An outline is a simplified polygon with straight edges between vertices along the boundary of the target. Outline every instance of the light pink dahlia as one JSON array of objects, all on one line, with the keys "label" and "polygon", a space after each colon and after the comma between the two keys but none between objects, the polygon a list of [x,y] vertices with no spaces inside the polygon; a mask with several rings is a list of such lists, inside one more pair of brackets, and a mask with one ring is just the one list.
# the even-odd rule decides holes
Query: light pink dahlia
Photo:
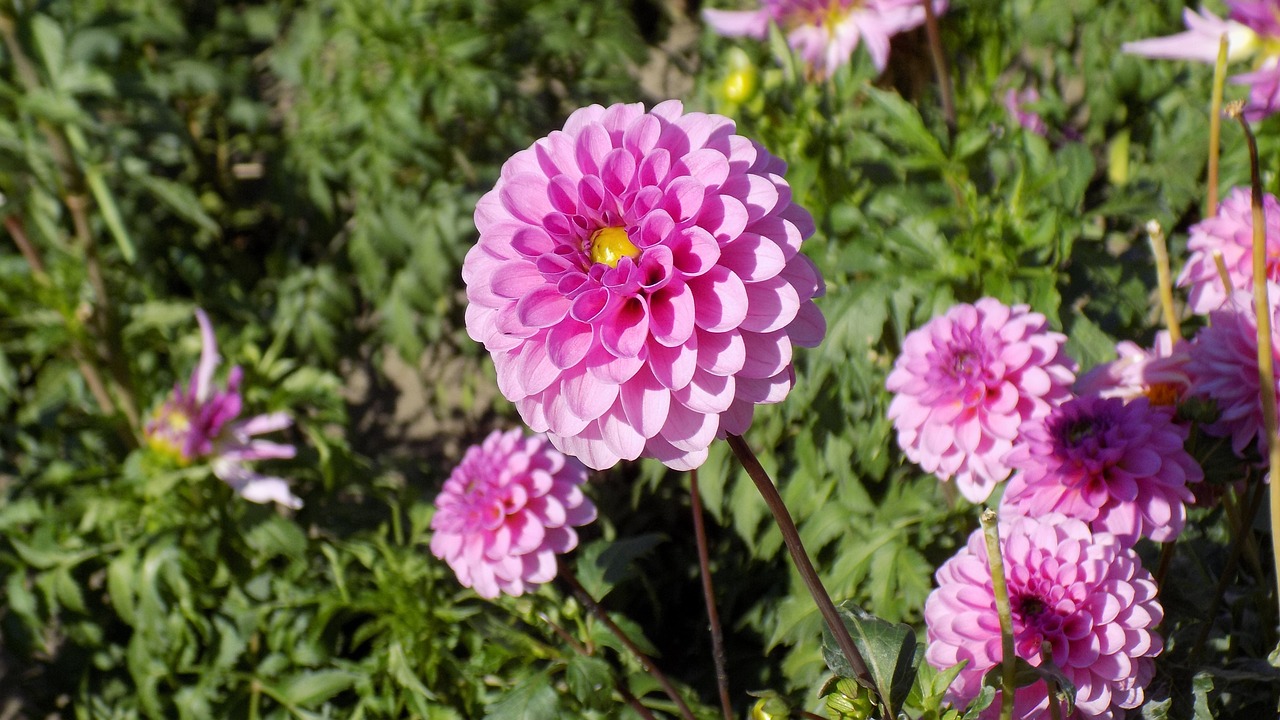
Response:
[{"label": "light pink dahlia", "polygon": [[587,481],[587,469],[549,446],[543,437],[525,437],[519,428],[505,432],[494,430],[482,443],[469,448],[436,497],[436,512],[432,519],[431,553],[450,564],[462,585],[473,588],[482,597],[492,599],[503,593],[516,597],[554,579],[556,572],[556,555],[572,550],[579,543],[574,527],[592,522],[597,510],[579,487]]},{"label": "light pink dahlia", "polygon": [[945,481],[954,477],[962,494],[972,502],[984,502],[996,484],[1008,477],[1011,467],[1003,461],[1024,421],[1045,416],[1053,406],[1068,398],[1075,365],[1064,353],[1065,336],[1048,330],[1045,317],[1020,304],[1011,308],[989,297],[972,304],[959,304],[908,335],[885,387],[895,395],[887,412],[897,431],[898,443],[909,459]]},{"label": "light pink dahlia", "polygon": [[1131,341],[1122,341],[1116,345],[1118,360],[1099,365],[1078,379],[1073,389],[1076,394],[1082,396],[1118,397],[1127,401],[1142,397],[1146,397],[1152,406],[1173,411],[1189,390],[1192,381],[1188,370],[1190,343],[1181,340],[1175,345],[1167,331],[1159,331],[1152,349],[1144,349]]},{"label": "light pink dahlia", "polygon": [[1001,513],[1036,517],[1053,512],[1080,519],[1130,545],[1140,536],[1163,542],[1176,538],[1185,524],[1185,504],[1194,500],[1188,484],[1203,480],[1202,469],[1183,447],[1190,429],[1174,423],[1169,413],[1153,409],[1145,397],[1126,403],[1123,399],[1086,396],[1063,403],[1044,418],[1030,421],[1021,428],[1021,442],[1005,459],[1017,469],[1002,499]]},{"label": "light pink dahlia", "polygon": [[[1077,713],[1072,718],[1124,719],[1126,711],[1144,702],[1144,689],[1154,675],[1154,658],[1163,650],[1163,639],[1154,631],[1163,616],[1155,584],[1135,553],[1108,533],[1093,531],[1082,521],[1055,514],[1037,518],[1019,517],[1000,522],[1000,547],[1011,607],[1016,655],[1035,667],[1043,664],[1042,641],[1050,643],[1053,663],[1075,684]],[[928,644],[925,657],[935,668],[944,669],[968,660],[947,694],[953,704],[964,707],[978,695],[985,674],[1002,663],[1000,628],[983,532],[976,530],[965,547],[936,571],[937,586],[924,605]],[[1048,718],[1048,698],[1043,680],[1016,691],[1015,718]],[[998,696],[982,717],[996,718],[1001,704]]]},{"label": "light pink dahlia", "polygon": [[[1177,281],[1178,286],[1190,287],[1188,304],[1193,313],[1207,314],[1218,308],[1226,299],[1227,295],[1213,258],[1214,251],[1221,252],[1233,288],[1251,290],[1253,286],[1252,257],[1253,229],[1250,188],[1233,188],[1219,206],[1216,214],[1192,226],[1187,247],[1190,255]],[[1280,281],[1280,202],[1272,195],[1266,192],[1263,203],[1266,229],[1266,274],[1271,281]]]},{"label": "light pink dahlia", "polygon": [[240,419],[244,403],[239,387],[244,373],[237,365],[230,370],[225,389],[214,385],[213,376],[220,361],[215,334],[206,313],[198,308],[195,313],[202,337],[202,349],[200,359],[186,387],[177,383],[167,399],[152,412],[144,427],[148,448],[183,466],[206,460],[216,476],[246,500],[258,503],[276,503],[295,509],[302,507],[302,501],[291,493],[288,482],[280,477],[264,475],[252,469],[247,463],[258,460],[293,458],[296,454],[295,446],[261,439],[257,436],[285,429],[292,425],[292,419],[286,412],[276,412]]},{"label": "light pink dahlia", "polygon": [[[714,31],[725,36],[765,39],[771,22],[777,24],[787,37],[788,43],[819,77],[829,77],[841,66],[848,63],[860,42],[864,42],[877,70],[882,72],[887,65],[892,35],[921,26],[925,20],[925,11],[921,0],[761,0],[761,8],[751,11],[703,10],[703,18]],[[942,14],[948,7],[948,0],[932,0],[935,13]]]},{"label": "light pink dahlia", "polygon": [[[1208,314],[1210,324],[1199,330],[1190,350],[1189,370],[1193,378],[1190,394],[1211,399],[1216,402],[1219,415],[1215,422],[1201,427],[1205,433],[1217,437],[1230,437],[1233,451],[1242,457],[1250,444],[1256,440],[1258,452],[1265,457],[1267,450],[1265,437],[1257,354],[1257,319],[1251,294],[1240,291],[1218,309]],[[1280,296],[1280,286],[1269,282],[1268,287],[1272,305],[1272,340],[1274,363],[1280,368],[1280,307],[1276,303]],[[1272,388],[1280,402],[1280,384]]]},{"label": "light pink dahlia", "polygon": [[700,466],[714,438],[747,430],[756,404],[782,401],[793,385],[792,346],[814,347],[826,333],[824,319],[812,301],[824,287],[814,264],[798,251],[802,240],[815,232],[811,215],[791,199],[784,163],[750,140],[734,134],[734,122],[719,115],[684,113],[679,101],[667,101],[646,112],[641,104],[586,107],[572,114],[564,127],[507,160],[495,188],[480,199],[474,214],[480,241],[466,256],[463,269],[469,303],[466,314],[468,332],[492,353],[500,387],[534,431],[546,432],[555,446],[599,470],[645,454],[679,470]]}]

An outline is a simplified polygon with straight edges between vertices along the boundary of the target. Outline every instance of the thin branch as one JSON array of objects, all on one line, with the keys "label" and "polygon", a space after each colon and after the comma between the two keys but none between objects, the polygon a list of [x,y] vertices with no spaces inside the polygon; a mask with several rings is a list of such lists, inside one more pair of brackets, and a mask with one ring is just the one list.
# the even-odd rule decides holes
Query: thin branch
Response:
[{"label": "thin branch", "polygon": [[999,540],[997,517],[995,511],[988,509],[982,513],[980,520],[984,534],[995,602],[1000,623],[1002,655],[1002,690],[1000,720],[1010,720],[1014,707],[1016,687],[1016,657],[1014,643],[1010,602],[1003,566],[1002,553]]},{"label": "thin branch", "polygon": [[689,471],[691,507],[703,593],[708,616],[717,684],[724,720],[733,720],[731,699],[728,682],[723,634],[716,603],[709,561],[709,552],[702,505],[698,486],[697,469]]},{"label": "thin branch", "polygon": [[953,136],[957,126],[957,122],[950,75],[941,41],[937,17],[933,4],[933,0],[921,0],[924,9],[926,34],[939,87],[944,116],[949,131]]}]

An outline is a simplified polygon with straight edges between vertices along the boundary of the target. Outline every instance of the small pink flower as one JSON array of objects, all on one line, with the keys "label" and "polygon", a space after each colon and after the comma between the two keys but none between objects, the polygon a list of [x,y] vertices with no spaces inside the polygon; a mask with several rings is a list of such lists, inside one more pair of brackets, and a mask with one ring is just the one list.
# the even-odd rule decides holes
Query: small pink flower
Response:
[{"label": "small pink flower", "polygon": [[[1233,451],[1242,457],[1250,444],[1256,441],[1258,451],[1264,456],[1267,452],[1263,416],[1257,352],[1257,322],[1251,293],[1239,291],[1218,309],[1209,313],[1209,324],[1199,330],[1190,350],[1191,359],[1188,368],[1194,380],[1190,394],[1213,399],[1220,415],[1215,422],[1201,427],[1205,433],[1217,437],[1230,437]],[[1280,367],[1280,307],[1276,304],[1280,296],[1280,287],[1269,281],[1268,285],[1272,306],[1272,339],[1274,362]],[[1280,386],[1271,388],[1280,402]]]},{"label": "small pink flower", "polygon": [[[920,0],[762,0],[761,7],[754,11],[703,10],[703,18],[718,34],[731,37],[745,36],[760,39],[767,37],[770,22],[776,23],[786,35],[789,44],[820,77],[829,77],[841,66],[849,63],[859,43],[864,42],[877,70],[883,72],[887,64],[891,37],[901,32],[918,27],[925,22],[925,10]],[[932,0],[935,12],[940,15],[947,10],[948,0]]]},{"label": "small pink flower", "polygon": [[1096,530],[1108,532],[1125,544],[1133,544],[1139,536],[1163,542],[1176,538],[1185,524],[1185,504],[1194,500],[1188,484],[1203,480],[1202,469],[1183,447],[1190,429],[1174,423],[1169,413],[1153,410],[1145,397],[1126,403],[1123,399],[1088,396],[1073,399],[1059,406],[1044,418],[1030,421],[1021,428],[1022,442],[1005,458],[1017,470],[1002,499],[1001,513],[1037,517],[1054,511],[1090,523]]},{"label": "small pink flower", "polygon": [[296,455],[294,446],[256,439],[255,436],[288,428],[293,422],[287,413],[275,412],[237,421],[244,405],[239,389],[243,371],[238,366],[231,369],[225,390],[216,388],[211,380],[219,362],[216,338],[204,310],[196,309],[196,315],[202,337],[201,358],[186,388],[176,385],[168,400],[153,411],[143,430],[152,449],[184,465],[200,460],[208,460],[215,475],[228,484],[245,499],[259,503],[275,502],[297,510],[303,502],[289,491],[288,483],[282,478],[258,474],[244,463],[264,459],[288,459]]},{"label": "small pink flower", "polygon": [[1175,410],[1177,405],[1185,396],[1192,382],[1187,368],[1190,361],[1189,343],[1181,340],[1175,347],[1167,330],[1157,333],[1155,346],[1147,351],[1131,341],[1121,341],[1116,347],[1118,359],[1098,366],[1079,378],[1073,389],[1078,396],[1096,395],[1102,397],[1118,397],[1127,401],[1142,397],[1146,397],[1153,407]]},{"label": "small pink flower", "polygon": [[824,287],[814,264],[799,252],[801,241],[815,231],[811,215],[791,199],[784,163],[750,140],[734,134],[734,122],[723,116],[684,112],[681,103],[668,100],[646,113],[642,105],[591,106],[572,113],[565,126],[505,162],[495,188],[480,199],[474,217],[481,237],[462,265],[469,303],[466,314],[468,333],[487,347],[497,367],[499,388],[535,432],[545,432],[556,447],[598,470],[645,454],[679,470],[700,466],[714,438],[746,431],[756,404],[781,402],[794,383],[793,346],[814,347],[825,334],[825,323],[813,300]]},{"label": "small pink flower", "polygon": [[[1253,286],[1252,256],[1253,228],[1250,188],[1233,188],[1221,203],[1215,215],[1191,226],[1187,249],[1191,253],[1176,283],[1182,287],[1190,287],[1188,305],[1193,313],[1207,314],[1221,306],[1228,296],[1213,258],[1214,251],[1221,252],[1233,289],[1251,290]],[[1270,281],[1280,281],[1280,202],[1268,192],[1262,198],[1266,230],[1266,272]]]},{"label": "small pink flower", "polygon": [[1041,115],[1034,111],[1027,109],[1027,105],[1032,105],[1040,100],[1040,93],[1034,88],[1027,88],[1021,91],[1011,88],[1006,91],[1003,100],[1004,107],[1013,119],[1023,128],[1032,133],[1043,137],[1048,134],[1048,127]]},{"label": "small pink flower", "polygon": [[1047,415],[1052,407],[1068,398],[1075,365],[1062,351],[1066,336],[1048,330],[1045,317],[1022,304],[1011,308],[989,297],[972,304],[961,304],[909,334],[885,386],[894,396],[887,414],[896,427],[898,443],[909,459],[945,481],[954,477],[962,494],[972,502],[983,502],[1011,470],[1002,458],[1011,450],[1022,422]]},{"label": "small pink flower", "polygon": [[[1126,710],[1142,705],[1146,686],[1154,676],[1154,659],[1163,649],[1163,640],[1155,631],[1163,616],[1155,584],[1135,553],[1108,533],[1091,531],[1083,522],[1054,513],[1040,518],[1020,517],[1000,521],[1000,546],[1012,613],[1016,655],[1035,667],[1042,665],[1041,642],[1049,642],[1053,663],[1075,685],[1076,718],[1122,720]],[[968,660],[948,692],[949,701],[962,708],[975,698],[982,687],[983,676],[1002,662],[1001,635],[982,529],[971,534],[967,545],[936,572],[938,587],[926,600],[927,662],[940,670]],[[1016,691],[1014,718],[1048,718],[1047,685],[1039,682]],[[999,694],[982,718],[996,718],[1000,705]]]},{"label": "small pink flower", "polygon": [[462,585],[473,588],[482,597],[492,599],[503,593],[516,597],[554,579],[556,572],[556,555],[571,551],[579,541],[574,528],[594,521],[597,510],[579,487],[587,481],[587,469],[549,446],[543,437],[525,437],[518,428],[505,433],[495,430],[482,443],[469,448],[444,485],[435,502],[437,510],[430,524],[434,532],[429,546],[434,555],[450,564]]}]

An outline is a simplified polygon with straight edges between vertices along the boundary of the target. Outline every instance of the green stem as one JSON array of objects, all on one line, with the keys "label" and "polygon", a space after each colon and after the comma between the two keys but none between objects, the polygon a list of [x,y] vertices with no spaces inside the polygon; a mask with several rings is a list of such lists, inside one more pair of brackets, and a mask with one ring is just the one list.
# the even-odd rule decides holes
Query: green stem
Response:
[{"label": "green stem", "polygon": [[[1058,693],[1058,687],[1056,681],[1051,677],[1046,676],[1045,680],[1047,689],[1047,695],[1050,718],[1052,720],[1062,720],[1062,716],[1057,695]],[[1041,658],[1052,657],[1052,647],[1050,641],[1042,641],[1041,648]]]},{"label": "green stem", "polygon": [[1171,342],[1175,344],[1182,339],[1180,325],[1174,305],[1170,264],[1166,242],[1166,238],[1158,221],[1151,219],[1146,226],[1146,230],[1152,249],[1156,266],[1159,295],[1165,323],[1170,335]]},{"label": "green stem", "polygon": [[[740,436],[729,434],[726,440],[755,484],[773,515],[794,563],[832,634],[855,675],[855,679],[865,687],[873,690],[876,686],[839,613],[817,574],[803,546],[798,530],[773,482],[745,441]],[[889,698],[881,698],[890,717],[896,717]]]},{"label": "green stem", "polygon": [[1002,690],[1000,720],[1011,720],[1014,705],[1016,685],[1016,659],[1012,626],[1011,608],[1004,571],[998,531],[997,517],[995,511],[988,509],[982,513],[980,520],[985,538],[995,603],[998,613],[1001,631],[1002,663]]},{"label": "green stem", "polygon": [[1276,382],[1273,363],[1274,354],[1271,323],[1272,312],[1268,292],[1268,280],[1266,264],[1266,230],[1262,188],[1256,140],[1248,123],[1240,112],[1239,106],[1234,106],[1231,112],[1239,122],[1245,133],[1250,160],[1252,200],[1253,244],[1252,256],[1254,299],[1257,322],[1258,369],[1271,481],[1270,502],[1272,529],[1273,558],[1276,564],[1277,599],[1280,600],[1280,533],[1277,526],[1280,521],[1280,444],[1277,440],[1277,427]]},{"label": "green stem", "polygon": [[703,593],[708,616],[717,686],[724,720],[733,720],[731,697],[729,692],[728,677],[722,628],[715,600],[714,590],[709,562],[709,552],[702,505],[698,487],[697,469],[689,471],[691,508]]},{"label": "green stem", "polygon": [[953,137],[956,130],[957,122],[950,76],[943,47],[941,41],[937,17],[933,4],[933,0],[921,0],[925,14],[925,24],[926,34],[931,53],[932,60],[940,91],[940,96],[945,120],[949,132]]},{"label": "green stem", "polygon": [[1216,214],[1218,198],[1220,141],[1221,116],[1226,75],[1226,69],[1229,43],[1227,34],[1223,34],[1220,39],[1214,74],[1211,107],[1209,148],[1207,174],[1207,193],[1204,217],[1211,217]]}]

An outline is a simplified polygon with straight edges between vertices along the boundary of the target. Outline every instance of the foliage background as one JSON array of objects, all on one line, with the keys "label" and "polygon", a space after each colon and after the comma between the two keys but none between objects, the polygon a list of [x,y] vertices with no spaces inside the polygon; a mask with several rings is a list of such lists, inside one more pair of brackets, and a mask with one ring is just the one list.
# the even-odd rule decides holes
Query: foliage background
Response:
[{"label": "foliage background", "polygon": [[[701,29],[696,2],[579,3],[572,0],[281,0],[227,4],[163,0],[4,2],[0,70],[0,211],[7,229],[0,260],[0,718],[454,718],[633,717],[608,690],[618,681],[663,713],[671,710],[639,669],[557,584],[522,600],[480,602],[426,551],[432,497],[467,444],[519,420],[495,391],[491,368],[463,328],[459,262],[475,238],[470,211],[506,159],[586,104],[682,97],[689,107],[724,113],[790,164],[789,181],[820,227],[805,249],[825,273],[828,340],[798,358],[798,386],[785,404],[760,410],[749,438],[776,479],[832,594],[918,628],[932,573],[976,524],[976,510],[902,460],[892,438],[883,383],[903,335],[952,303],[990,295],[1046,313],[1084,367],[1109,358],[1114,339],[1151,339],[1154,277],[1140,228],[1153,217],[1172,233],[1175,264],[1203,196],[1209,68],[1120,55],[1122,41],[1175,31],[1183,4],[1169,0],[954,2],[941,25],[956,94],[956,128],[945,126],[922,30],[895,39],[889,71],[878,79],[864,53],[828,83],[809,83],[781,44],[727,41]],[[684,477],[643,462],[598,475],[591,491],[602,511],[577,554],[576,573],[677,679],[701,715],[717,716]],[[764,507],[721,444],[700,472],[737,708],[751,705],[747,690],[771,690],[812,709],[824,678],[817,613],[787,563]],[[170,468],[136,445],[133,428],[194,365],[200,348],[191,313],[198,305],[213,316],[226,363],[244,366],[250,408],[294,411],[300,459],[280,466],[307,505],[294,516],[242,502],[203,468]],[[1209,667],[1163,666],[1152,695],[1176,715],[1275,709],[1276,675],[1264,661],[1275,619],[1257,577],[1248,576],[1223,611]],[[1204,533],[1181,548],[1175,571],[1205,586],[1225,550],[1209,512]],[[1049,137],[1021,131],[1001,103],[1008,88],[1037,87]],[[1224,188],[1246,179],[1243,145],[1225,129]],[[541,612],[598,652],[580,657],[549,631]],[[1190,588],[1168,600],[1192,614],[1208,602]],[[1274,121],[1259,129],[1265,158],[1278,149]],[[82,372],[84,363],[102,368],[105,402]],[[20,232],[39,256],[40,270],[12,241]],[[755,92],[736,96],[731,81],[747,78]]]}]

